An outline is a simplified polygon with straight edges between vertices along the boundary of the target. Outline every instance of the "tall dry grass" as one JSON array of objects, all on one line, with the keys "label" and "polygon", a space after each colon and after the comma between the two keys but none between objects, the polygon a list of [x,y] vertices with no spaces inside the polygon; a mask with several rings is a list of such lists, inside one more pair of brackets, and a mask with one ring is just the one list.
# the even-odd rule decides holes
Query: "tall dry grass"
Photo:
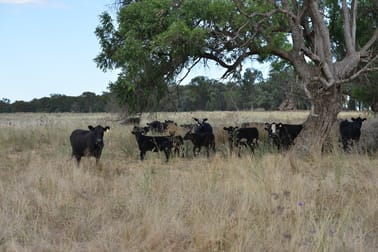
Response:
[{"label": "tall dry grass", "polygon": [[[267,150],[257,151],[255,155],[244,153],[240,159],[227,152],[227,147],[219,144],[220,151],[208,159],[203,156],[196,158],[174,158],[166,165],[163,155],[148,153],[145,162],[139,161],[134,137],[130,134],[131,126],[120,126],[115,115],[101,114],[78,115],[74,114],[9,114],[0,116],[0,249],[4,251],[378,251],[378,157],[353,154],[345,154],[336,149],[317,160],[306,161]],[[84,159],[80,168],[76,167],[74,160],[70,160],[69,133],[76,128],[86,128],[88,124],[110,125],[111,133],[105,136],[105,146],[100,166],[96,167],[94,159]],[[181,114],[176,117],[190,118],[191,114]],[[209,113],[208,118],[216,118]]]}]

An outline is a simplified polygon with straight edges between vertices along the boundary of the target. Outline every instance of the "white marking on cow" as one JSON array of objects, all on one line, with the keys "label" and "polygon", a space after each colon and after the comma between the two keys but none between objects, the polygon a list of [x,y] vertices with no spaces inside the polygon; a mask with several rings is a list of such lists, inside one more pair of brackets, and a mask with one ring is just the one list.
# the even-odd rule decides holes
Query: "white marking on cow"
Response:
[{"label": "white marking on cow", "polygon": [[272,133],[275,134],[276,132],[276,125],[274,122],[271,126]]}]

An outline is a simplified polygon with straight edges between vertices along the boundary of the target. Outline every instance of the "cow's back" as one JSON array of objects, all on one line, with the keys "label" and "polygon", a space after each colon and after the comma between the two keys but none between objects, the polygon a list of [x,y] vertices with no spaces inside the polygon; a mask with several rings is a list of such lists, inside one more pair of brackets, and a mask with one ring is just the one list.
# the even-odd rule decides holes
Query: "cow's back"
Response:
[{"label": "cow's back", "polygon": [[254,139],[258,139],[259,135],[258,129],[254,127],[249,127],[251,128],[240,128],[235,132],[237,132],[236,137],[241,139],[243,138],[248,139],[252,138]]},{"label": "cow's back", "polygon": [[348,122],[346,123],[340,124],[340,134],[342,138],[342,139],[347,140],[351,139],[355,140],[359,140],[361,133],[361,131],[360,126],[352,122]]},{"label": "cow's back", "polygon": [[211,125],[208,123],[204,123],[200,125],[197,125],[193,130],[193,132],[196,134],[203,134],[207,133],[211,134],[213,133],[213,129]]},{"label": "cow's back", "polygon": [[288,127],[288,131],[292,138],[294,139],[298,136],[301,131],[303,127],[302,125],[298,124],[291,124],[293,125],[288,124],[288,125],[285,126]]},{"label": "cow's back", "polygon": [[86,130],[82,130],[78,129],[73,131],[70,136],[70,140],[73,154],[79,154],[83,155],[86,148],[88,147],[87,144],[90,132],[91,131]]}]

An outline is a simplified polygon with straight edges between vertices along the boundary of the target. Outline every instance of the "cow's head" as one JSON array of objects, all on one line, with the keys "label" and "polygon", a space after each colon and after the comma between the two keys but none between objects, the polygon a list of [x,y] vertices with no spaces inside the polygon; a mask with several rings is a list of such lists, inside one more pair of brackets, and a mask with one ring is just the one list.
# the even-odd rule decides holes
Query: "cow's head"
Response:
[{"label": "cow's head", "polygon": [[238,129],[238,127],[228,126],[230,127],[226,127],[222,128],[227,132],[229,142],[232,147],[233,144],[235,139],[234,139],[236,135],[236,133]]},{"label": "cow's head", "polygon": [[190,130],[184,135],[183,139],[185,140],[189,140],[193,139],[194,135],[192,132],[192,130]]},{"label": "cow's head", "polygon": [[164,123],[168,125],[172,124],[173,125],[177,126],[177,123],[172,120],[165,120]]},{"label": "cow's head", "polygon": [[199,125],[203,125],[208,119],[208,118],[199,119],[197,118],[193,118]]},{"label": "cow's head", "polygon": [[274,123],[265,123],[265,125],[264,129],[268,132],[270,138],[271,137],[278,137],[283,127],[283,125],[282,123],[278,123],[272,122]]},{"label": "cow's head", "polygon": [[150,128],[147,126],[143,127],[135,126],[134,127],[131,133],[135,135],[140,134],[138,135],[147,134],[145,133],[149,132]]},{"label": "cow's head", "polygon": [[234,136],[236,131],[238,128],[239,127],[228,126],[230,127],[225,127],[223,128],[227,133],[229,136],[229,137],[233,137]]},{"label": "cow's head", "polygon": [[271,130],[271,123],[266,122],[264,127],[264,131],[265,130],[269,133]]},{"label": "cow's head", "polygon": [[363,118],[360,117],[356,118],[351,118],[351,119],[355,125],[357,125],[360,129],[362,125],[362,122],[366,120],[366,118]]},{"label": "cow's head", "polygon": [[90,125],[88,127],[89,131],[93,133],[96,144],[96,145],[100,145],[103,144],[103,139],[104,133],[109,131],[110,129],[110,127],[109,126],[103,127],[99,125],[95,127],[94,127]]}]

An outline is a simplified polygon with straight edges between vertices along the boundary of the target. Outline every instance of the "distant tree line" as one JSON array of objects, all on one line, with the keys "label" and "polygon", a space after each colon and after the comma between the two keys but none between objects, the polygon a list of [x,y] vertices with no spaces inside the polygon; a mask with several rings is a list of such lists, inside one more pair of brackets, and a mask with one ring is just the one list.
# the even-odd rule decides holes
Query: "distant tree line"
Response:
[{"label": "distant tree line", "polygon": [[28,112],[44,112],[48,113],[55,112],[77,112],[81,113],[96,112],[113,112],[118,109],[118,104],[114,104],[114,100],[110,93],[105,93],[101,95],[97,95],[91,92],[85,92],[79,96],[69,96],[58,94],[53,94],[49,97],[45,97],[38,99],[34,99],[28,102],[26,101],[16,101],[11,103],[9,99],[3,98],[0,102],[0,113]]},{"label": "distant tree line", "polygon": [[[230,81],[224,82],[200,76],[193,78],[187,85],[168,85],[162,97],[151,95],[147,102],[143,99],[136,107],[138,112],[169,111],[225,110],[229,111],[244,110],[276,110],[309,109],[309,104],[291,68],[281,68],[277,70],[272,70],[268,78],[264,80],[261,71],[247,69],[242,76],[236,76]],[[106,92],[100,95],[90,92],[85,92],[79,96],[70,96],[55,94],[39,99],[34,99],[30,102],[18,101],[11,103],[9,99],[3,98],[0,102],[0,113],[25,112],[78,112],[82,113],[97,112],[125,112],[125,107],[120,108],[121,99],[117,98],[116,93]],[[357,89],[352,83],[344,92],[350,95],[343,104],[345,110],[367,109],[370,107],[375,112],[377,108],[378,96],[377,90],[371,86],[376,85],[376,74],[367,79],[359,80],[366,85],[359,85]]]}]

